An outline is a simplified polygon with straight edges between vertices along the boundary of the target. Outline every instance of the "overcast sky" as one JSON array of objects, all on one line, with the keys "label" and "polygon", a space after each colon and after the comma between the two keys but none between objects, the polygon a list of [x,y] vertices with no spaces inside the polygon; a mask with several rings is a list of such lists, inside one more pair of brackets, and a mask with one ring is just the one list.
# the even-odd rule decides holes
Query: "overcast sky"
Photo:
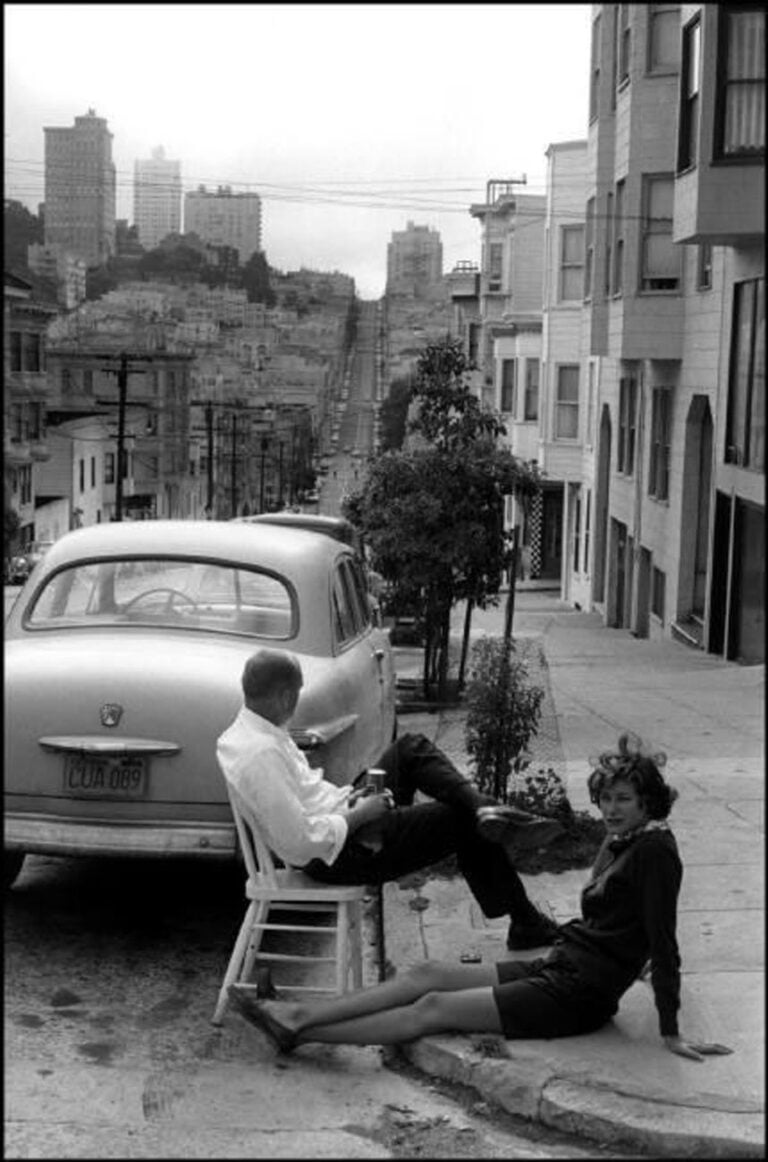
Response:
[{"label": "overcast sky", "polygon": [[108,120],[117,175],[117,216],[132,220],[133,163],[163,144],[167,157],[180,160],[183,189],[230,184],[234,190],[255,189],[262,197],[263,244],[269,264],[285,271],[303,266],[352,274],[363,298],[379,297],[385,289],[387,241],[410,221],[440,230],[446,271],[460,260],[478,261],[480,230],[467,207],[483,199],[487,179],[527,177],[527,192],[542,193],[549,143],[587,137],[590,5],[461,4],[402,4],[188,4],[4,5],[5,97],[5,194],[36,210],[43,198],[44,126],[69,126],[90,107]]}]

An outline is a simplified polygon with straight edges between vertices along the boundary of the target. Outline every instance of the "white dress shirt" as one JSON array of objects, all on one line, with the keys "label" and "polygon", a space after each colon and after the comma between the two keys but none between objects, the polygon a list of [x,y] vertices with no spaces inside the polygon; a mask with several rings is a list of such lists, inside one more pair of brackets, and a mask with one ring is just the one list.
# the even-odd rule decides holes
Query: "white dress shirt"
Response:
[{"label": "white dress shirt", "polygon": [[217,744],[217,759],[223,774],[252,810],[263,829],[269,846],[287,865],[302,867],[315,857],[330,865],[335,861],[347,837],[348,827],[343,813],[351,790],[350,786],[338,787],[323,778],[323,770],[310,768],[305,756],[291,738],[286,728],[276,726],[260,715],[243,706],[234,721],[219,738]]}]

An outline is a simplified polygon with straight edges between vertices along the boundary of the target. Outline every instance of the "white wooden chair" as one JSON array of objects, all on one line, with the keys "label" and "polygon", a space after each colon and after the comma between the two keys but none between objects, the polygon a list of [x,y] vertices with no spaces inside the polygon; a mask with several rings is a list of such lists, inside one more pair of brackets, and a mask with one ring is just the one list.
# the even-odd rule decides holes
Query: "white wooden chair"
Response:
[{"label": "white wooden chair", "polygon": [[[243,800],[227,781],[227,789],[247,872],[245,895],[250,902],[238,934],[223,981],[212,1020],[215,1025],[221,1024],[229,1001],[228,988],[236,982],[254,988],[249,982],[257,955],[260,961],[322,963],[335,964],[334,985],[325,987],[316,985],[281,985],[275,981],[275,987],[299,991],[339,994],[362,985],[362,903],[369,891],[363,886],[323,885],[294,869],[278,869],[256,819]],[[260,951],[263,934],[268,930],[276,932],[333,935],[336,953],[332,956]],[[280,911],[308,913],[335,913],[335,923],[329,926],[295,923],[270,923],[269,915],[271,907],[279,907]]]}]

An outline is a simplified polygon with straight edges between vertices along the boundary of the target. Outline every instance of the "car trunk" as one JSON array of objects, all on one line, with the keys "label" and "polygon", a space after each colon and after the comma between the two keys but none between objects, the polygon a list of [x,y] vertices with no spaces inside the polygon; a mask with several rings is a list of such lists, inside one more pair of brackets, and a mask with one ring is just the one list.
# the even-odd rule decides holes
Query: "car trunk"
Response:
[{"label": "car trunk", "polygon": [[[53,635],[28,633],[21,641],[6,642],[5,804],[8,811],[40,812],[85,819],[179,821],[224,821],[230,818],[225,789],[215,758],[216,739],[234,718],[242,702],[240,678],[244,662],[256,647],[255,641],[195,633],[132,629],[127,634],[78,630]],[[116,707],[122,708],[116,725],[105,725],[102,718],[117,715]],[[306,659],[307,687],[311,686],[312,659]]]}]

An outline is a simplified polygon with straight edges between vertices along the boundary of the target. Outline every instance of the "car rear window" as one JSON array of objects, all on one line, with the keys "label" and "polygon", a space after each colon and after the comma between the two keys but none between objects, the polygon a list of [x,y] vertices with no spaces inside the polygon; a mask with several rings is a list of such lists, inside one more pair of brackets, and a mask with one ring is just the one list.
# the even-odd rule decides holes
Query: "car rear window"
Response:
[{"label": "car rear window", "polygon": [[282,578],[265,572],[226,564],[184,559],[158,558],[94,561],[71,566],[51,575],[25,619],[26,626],[39,629],[102,625],[116,626],[147,625],[158,627],[216,630],[263,638],[285,640],[295,635],[297,620],[292,590]]}]

